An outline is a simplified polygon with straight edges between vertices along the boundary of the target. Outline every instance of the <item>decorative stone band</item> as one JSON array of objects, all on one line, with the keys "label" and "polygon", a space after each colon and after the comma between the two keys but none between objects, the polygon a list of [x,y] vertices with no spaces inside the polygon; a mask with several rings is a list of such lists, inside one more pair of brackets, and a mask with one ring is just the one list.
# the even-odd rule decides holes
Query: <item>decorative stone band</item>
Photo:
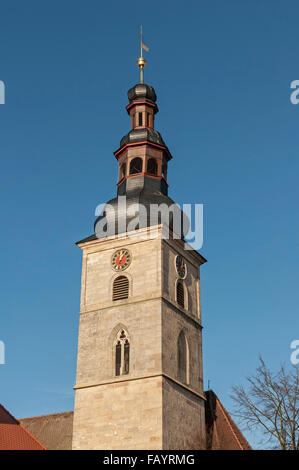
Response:
[{"label": "decorative stone band", "polygon": [[205,395],[200,393],[196,391],[188,385],[187,385],[172,377],[167,374],[160,372],[162,373],[149,374],[145,375],[141,375],[137,377],[119,376],[120,377],[98,382],[93,382],[80,384],[76,384],[73,388],[75,390],[86,388],[95,387],[103,385],[113,384],[113,383],[133,381],[140,380],[157,377],[162,377],[167,379],[191,393],[195,395],[205,401],[206,401]]}]

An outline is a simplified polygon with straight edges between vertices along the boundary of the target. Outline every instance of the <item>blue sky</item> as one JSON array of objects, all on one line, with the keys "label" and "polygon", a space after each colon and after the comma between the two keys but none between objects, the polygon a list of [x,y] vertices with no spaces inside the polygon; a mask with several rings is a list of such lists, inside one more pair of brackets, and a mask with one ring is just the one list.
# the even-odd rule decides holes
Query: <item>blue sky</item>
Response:
[{"label": "blue sky", "polygon": [[256,368],[259,352],[274,371],[283,362],[289,364],[291,340],[299,339],[298,238],[298,143],[299,107],[290,103],[290,82],[299,78],[298,29],[298,1],[265,0],[153,1],[122,0],[100,1],[54,0],[2,0],[0,4],[0,79],[6,83],[6,104],[0,106],[1,203],[1,270],[2,304],[0,322],[0,339],[6,344],[6,364],[0,366],[0,401],[17,417],[70,410],[73,406],[81,268],[81,252],[73,243],[92,233],[95,206],[115,196],[118,167],[113,154],[130,125],[125,109],[128,89],[138,81],[136,62],[139,53],[138,34],[141,22],[144,30],[144,41],[150,48],[144,80],[155,87],[160,111],[155,122],[174,157],[169,166],[170,195],[178,203],[204,203],[204,244],[201,252],[208,260],[201,273],[204,334],[204,376],[228,409],[232,408],[230,387],[241,382]]}]

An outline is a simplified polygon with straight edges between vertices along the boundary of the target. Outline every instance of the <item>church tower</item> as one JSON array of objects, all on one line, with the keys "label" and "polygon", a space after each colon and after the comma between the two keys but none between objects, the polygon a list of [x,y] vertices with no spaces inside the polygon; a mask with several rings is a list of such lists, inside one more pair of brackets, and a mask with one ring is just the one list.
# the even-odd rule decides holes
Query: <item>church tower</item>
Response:
[{"label": "church tower", "polygon": [[199,268],[206,260],[195,250],[186,250],[183,236],[174,238],[174,220],[169,221],[170,236],[165,238],[165,223],[159,218],[154,224],[150,217],[140,217],[136,230],[131,229],[136,216],[136,207],[150,208],[154,204],[174,205],[168,194],[167,167],[172,157],[159,132],[155,130],[155,117],[158,110],[155,91],[152,87],[143,83],[143,68],[146,60],[141,57],[137,63],[142,71],[140,82],[128,91],[129,103],[126,108],[131,122],[131,130],[121,140],[119,149],[114,153],[118,164],[117,197],[108,202],[103,212],[95,222],[95,234],[77,243],[83,253],[81,299],[73,435],[73,449],[205,449],[205,426],[202,360],[202,335]]}]

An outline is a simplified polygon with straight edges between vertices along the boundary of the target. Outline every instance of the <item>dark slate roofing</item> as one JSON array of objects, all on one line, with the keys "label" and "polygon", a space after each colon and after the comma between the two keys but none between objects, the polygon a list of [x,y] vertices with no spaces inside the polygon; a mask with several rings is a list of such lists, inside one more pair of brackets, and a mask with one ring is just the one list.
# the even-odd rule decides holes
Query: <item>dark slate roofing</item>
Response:
[{"label": "dark slate roofing", "polygon": [[135,101],[143,100],[145,99],[154,102],[156,102],[157,97],[155,91],[153,87],[146,84],[139,84],[141,83],[137,84],[128,91],[128,97],[130,102]]},{"label": "dark slate roofing", "polygon": [[207,446],[207,450],[253,450],[241,432],[214,392],[210,390],[205,392],[206,400],[205,410],[206,420]]},{"label": "dark slate roofing", "polygon": [[143,142],[145,141],[160,145],[161,146],[165,146],[165,143],[160,133],[157,131],[153,129],[147,128],[142,128],[138,129],[134,129],[130,130],[124,137],[123,136],[120,142],[120,148],[130,143]]},{"label": "dark slate roofing", "polygon": [[74,412],[65,412],[26,418],[24,418],[19,420],[25,428],[38,438],[48,450],[71,450],[72,448],[73,413]]},{"label": "dark slate roofing", "polygon": [[96,240],[98,239],[95,234],[92,234],[92,235],[85,238],[75,243],[77,244],[77,245],[81,243],[91,241]]},{"label": "dark slate roofing", "polygon": [[46,450],[42,443],[20,424],[20,422],[13,417],[1,404],[0,406],[0,450]]}]

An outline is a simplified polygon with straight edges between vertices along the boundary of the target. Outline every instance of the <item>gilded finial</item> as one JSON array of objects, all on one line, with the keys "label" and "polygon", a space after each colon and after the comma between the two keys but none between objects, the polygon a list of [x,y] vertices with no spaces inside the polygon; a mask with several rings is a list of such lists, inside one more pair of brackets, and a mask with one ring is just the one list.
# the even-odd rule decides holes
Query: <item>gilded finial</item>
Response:
[{"label": "gilded finial", "polygon": [[144,84],[143,75],[143,70],[146,64],[146,61],[144,57],[143,56],[143,48],[146,52],[147,51],[150,49],[143,43],[142,34],[142,25],[140,31],[141,50],[141,56],[138,58],[137,63],[138,66],[140,70],[140,83]]}]

